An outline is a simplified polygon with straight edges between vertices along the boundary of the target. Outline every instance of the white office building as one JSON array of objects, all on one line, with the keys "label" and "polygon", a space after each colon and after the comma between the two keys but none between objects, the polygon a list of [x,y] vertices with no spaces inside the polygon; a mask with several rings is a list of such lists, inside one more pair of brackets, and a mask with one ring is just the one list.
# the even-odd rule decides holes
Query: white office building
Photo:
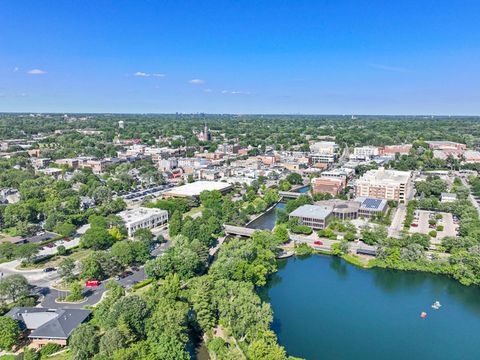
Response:
[{"label": "white office building", "polygon": [[379,151],[378,147],[368,146],[365,146],[361,147],[356,147],[354,148],[353,157],[350,158],[366,160],[379,155]]},{"label": "white office building", "polygon": [[150,229],[160,226],[168,222],[168,211],[159,209],[153,208],[138,207],[140,208],[131,209],[123,211],[118,214],[122,219],[128,232],[128,236],[131,237],[137,230],[145,228]]}]

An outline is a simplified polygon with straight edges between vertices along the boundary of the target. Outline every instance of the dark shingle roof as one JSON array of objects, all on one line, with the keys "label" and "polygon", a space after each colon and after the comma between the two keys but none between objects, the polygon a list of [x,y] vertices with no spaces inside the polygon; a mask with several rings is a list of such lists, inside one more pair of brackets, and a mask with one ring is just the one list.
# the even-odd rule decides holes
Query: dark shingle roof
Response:
[{"label": "dark shingle roof", "polygon": [[90,310],[76,309],[56,309],[34,308],[14,308],[5,315],[9,316],[21,322],[24,327],[32,330],[28,338],[47,338],[68,339],[73,330],[88,318],[91,312]]}]

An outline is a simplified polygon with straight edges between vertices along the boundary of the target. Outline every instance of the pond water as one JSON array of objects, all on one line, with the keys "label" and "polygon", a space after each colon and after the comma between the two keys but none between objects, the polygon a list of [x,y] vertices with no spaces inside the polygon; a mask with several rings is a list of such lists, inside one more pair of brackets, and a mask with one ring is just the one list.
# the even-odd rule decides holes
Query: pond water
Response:
[{"label": "pond water", "polygon": [[[386,359],[391,360],[418,359],[447,360],[460,359],[480,359],[480,287],[466,287],[447,277],[424,273],[406,272],[382,269],[360,269],[335,257],[316,255],[305,258],[292,258],[279,262],[279,271],[272,278],[268,285],[260,291],[260,296],[272,305],[274,316],[273,330],[278,334],[279,343],[285,347],[288,354],[308,359],[357,360]],[[437,299],[443,305],[438,311],[430,307]],[[423,311],[427,312],[427,318],[422,320],[419,314]]]}]

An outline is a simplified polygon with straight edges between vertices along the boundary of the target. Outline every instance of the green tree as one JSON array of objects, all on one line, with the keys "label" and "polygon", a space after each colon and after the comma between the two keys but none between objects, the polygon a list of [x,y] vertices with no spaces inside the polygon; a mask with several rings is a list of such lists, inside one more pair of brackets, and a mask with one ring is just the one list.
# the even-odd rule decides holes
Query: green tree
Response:
[{"label": "green tree", "polygon": [[100,340],[100,354],[112,357],[114,352],[125,347],[126,345],[126,340],[124,335],[116,328],[111,329],[107,330]]},{"label": "green tree", "polygon": [[19,323],[15,320],[9,317],[4,316],[0,316],[0,349],[8,351],[11,350],[14,345],[18,345],[19,341],[20,329]]},{"label": "green tree", "polygon": [[0,301],[5,302],[10,301],[14,303],[23,298],[27,297],[29,294],[29,285],[27,279],[22,275],[18,274],[14,274],[0,279]]},{"label": "green tree", "polygon": [[182,216],[181,214],[177,209],[173,214],[169,222],[169,236],[172,237],[176,236],[176,235],[180,234],[183,225]]},{"label": "green tree", "polygon": [[106,229],[98,227],[93,227],[93,226],[84,233],[81,237],[80,241],[80,245],[85,248],[91,248],[95,250],[108,249],[115,241],[115,239]]},{"label": "green tree", "polygon": [[301,175],[297,173],[290,173],[286,178],[289,183],[293,185],[298,185],[303,184],[303,180]]},{"label": "green tree", "polygon": [[57,269],[58,273],[63,280],[64,281],[68,283],[74,280],[75,278],[74,269],[75,271],[75,262],[72,258],[68,257],[62,259]]},{"label": "green tree", "polygon": [[24,244],[17,246],[15,253],[15,257],[22,260],[27,263],[30,263],[37,254],[38,254],[39,250],[38,245],[31,243],[26,243],[28,244]]},{"label": "green tree", "polygon": [[92,358],[98,351],[99,345],[98,337],[98,333],[94,326],[87,323],[84,323],[77,327],[73,332],[69,340],[69,346],[73,356],[74,360],[88,360]]}]

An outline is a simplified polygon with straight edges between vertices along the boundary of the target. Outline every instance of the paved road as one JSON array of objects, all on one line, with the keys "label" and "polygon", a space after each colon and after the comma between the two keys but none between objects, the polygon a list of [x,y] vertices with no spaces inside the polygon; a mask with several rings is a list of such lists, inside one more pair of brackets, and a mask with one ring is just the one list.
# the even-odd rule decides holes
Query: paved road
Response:
[{"label": "paved road", "polygon": [[22,270],[16,269],[20,264],[20,260],[16,260],[0,264],[0,277],[4,277],[15,274],[19,274],[24,276],[28,281],[32,285],[43,287],[49,287],[60,278],[57,271],[48,272],[44,272],[43,269],[27,270]]},{"label": "paved road", "polygon": [[470,192],[469,195],[469,199],[474,206],[477,210],[477,211],[480,215],[480,205],[476,200],[472,193],[471,192],[471,187],[467,180],[464,176],[460,176],[460,178],[464,186],[468,188]]},{"label": "paved road", "polygon": [[405,204],[399,204],[393,217],[392,222],[389,228],[388,229],[388,236],[391,237],[399,237],[403,229],[403,225],[405,218],[407,210],[407,208]]},{"label": "paved road", "polygon": [[76,309],[80,309],[88,305],[92,306],[96,304],[101,300],[102,296],[105,291],[105,281],[97,287],[86,288],[83,294],[87,297],[86,301],[79,303],[72,304],[64,303],[58,303],[54,300],[60,297],[68,295],[68,291],[63,291],[49,288],[45,287],[38,289],[36,291],[44,297],[41,300],[41,306],[45,308],[55,309],[62,308]]}]

